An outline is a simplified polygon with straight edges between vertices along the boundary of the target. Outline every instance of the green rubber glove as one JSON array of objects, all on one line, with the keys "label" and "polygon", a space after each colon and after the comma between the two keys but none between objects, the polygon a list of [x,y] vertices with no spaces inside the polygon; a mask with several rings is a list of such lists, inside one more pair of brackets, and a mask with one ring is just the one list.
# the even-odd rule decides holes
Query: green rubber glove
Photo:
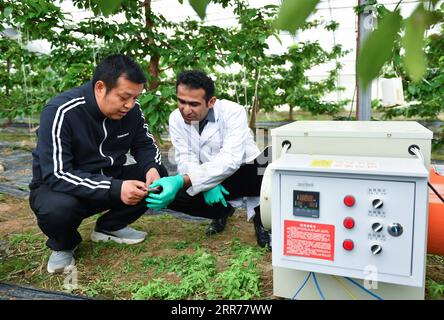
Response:
[{"label": "green rubber glove", "polygon": [[156,209],[160,209],[165,208],[174,200],[176,195],[179,190],[183,187],[184,183],[183,177],[180,175],[176,175],[174,176],[164,177],[153,182],[149,187],[150,188],[161,186],[162,188],[162,192],[158,194],[150,193],[146,200],[148,208]]},{"label": "green rubber glove", "polygon": [[204,198],[207,204],[211,206],[216,203],[217,203],[221,202],[225,207],[227,207],[227,203],[224,197],[224,194],[229,196],[229,192],[220,184],[209,190],[203,192]]}]

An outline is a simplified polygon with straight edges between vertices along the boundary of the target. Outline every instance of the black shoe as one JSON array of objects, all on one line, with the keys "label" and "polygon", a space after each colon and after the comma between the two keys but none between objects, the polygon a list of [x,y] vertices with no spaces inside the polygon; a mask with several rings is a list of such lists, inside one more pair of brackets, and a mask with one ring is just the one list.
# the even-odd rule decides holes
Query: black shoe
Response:
[{"label": "black shoe", "polygon": [[233,214],[235,210],[233,206],[226,216],[224,216],[218,219],[213,219],[211,223],[209,225],[206,231],[206,235],[208,236],[216,234],[221,232],[225,229],[226,223],[229,217],[233,215]]},{"label": "black shoe", "polygon": [[263,226],[261,220],[260,212],[259,207],[255,208],[255,214],[253,218],[254,225],[257,242],[260,247],[267,247],[271,252],[271,239],[270,234]]}]

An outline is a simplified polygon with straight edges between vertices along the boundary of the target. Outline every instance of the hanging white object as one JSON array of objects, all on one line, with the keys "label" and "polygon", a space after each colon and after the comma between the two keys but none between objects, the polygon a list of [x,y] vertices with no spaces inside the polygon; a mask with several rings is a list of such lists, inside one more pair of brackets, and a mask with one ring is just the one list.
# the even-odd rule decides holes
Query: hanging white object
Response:
[{"label": "hanging white object", "polygon": [[13,28],[4,28],[2,32],[2,34],[9,38],[10,39],[14,40],[18,40],[19,36],[19,34],[17,30]]},{"label": "hanging white object", "polygon": [[399,78],[385,78],[381,80],[382,96],[382,102],[383,106],[390,106],[401,105],[405,104],[403,90],[402,79],[398,77]]}]

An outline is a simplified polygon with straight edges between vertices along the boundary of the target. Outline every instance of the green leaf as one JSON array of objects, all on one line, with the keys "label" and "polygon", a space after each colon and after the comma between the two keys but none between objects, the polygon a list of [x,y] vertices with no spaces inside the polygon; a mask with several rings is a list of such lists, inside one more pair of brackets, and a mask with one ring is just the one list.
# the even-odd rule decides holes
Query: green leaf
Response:
[{"label": "green leaf", "polygon": [[152,100],[153,100],[154,96],[154,95],[150,93],[146,93],[148,94],[143,95],[140,99],[141,104],[144,105],[148,103]]},{"label": "green leaf", "polygon": [[427,25],[427,14],[422,4],[421,3],[406,21],[406,27],[405,34],[403,38],[403,46],[405,50],[404,63],[408,74],[414,82],[419,82],[425,73],[426,69],[426,61],[424,51],[424,35]]},{"label": "green leaf", "polygon": [[205,18],[206,14],[206,8],[208,4],[209,4],[211,0],[189,0],[189,2],[192,7],[202,20]]},{"label": "green leaf", "polygon": [[267,38],[267,36],[263,34],[261,35],[259,35],[259,42],[261,43],[265,43],[265,42]]},{"label": "green leaf", "polygon": [[115,12],[116,9],[119,8],[122,2],[122,0],[97,0],[97,4],[100,9],[100,10],[104,16],[108,16],[114,12]]},{"label": "green leaf", "polygon": [[280,10],[279,15],[276,21],[276,26],[278,29],[290,31],[289,32],[294,34],[296,30],[304,25],[305,22],[308,17],[314,10],[316,6],[320,0],[283,0]]},{"label": "green leaf", "polygon": [[6,17],[10,16],[13,10],[13,8],[11,7],[6,7],[3,12],[3,16],[6,18]]},{"label": "green leaf", "polygon": [[157,112],[155,112],[149,120],[150,124],[154,125],[158,122],[159,118],[159,113]]},{"label": "green leaf", "polygon": [[378,76],[383,66],[391,57],[395,40],[400,28],[402,19],[398,9],[397,11],[388,13],[387,15],[382,18],[377,29],[372,32],[365,41],[358,56],[357,67],[358,76],[361,80],[364,87],[370,84],[371,80]]}]

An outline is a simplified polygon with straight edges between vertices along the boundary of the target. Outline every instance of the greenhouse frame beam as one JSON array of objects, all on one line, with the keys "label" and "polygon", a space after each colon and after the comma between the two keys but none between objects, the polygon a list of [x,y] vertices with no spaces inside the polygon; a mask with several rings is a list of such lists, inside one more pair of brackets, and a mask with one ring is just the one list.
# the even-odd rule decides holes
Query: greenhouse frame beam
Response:
[{"label": "greenhouse frame beam", "polygon": [[[366,6],[364,10],[359,14],[358,19],[358,31],[357,40],[356,61],[358,61],[358,57],[361,50],[364,42],[368,35],[372,32],[373,26],[373,11],[374,7],[368,4],[370,0],[358,0],[358,4],[361,6]],[[372,85],[371,83],[364,88],[361,82],[358,77],[358,72],[356,72],[357,99],[356,104],[356,116],[357,120],[366,121],[370,121],[372,113],[371,106],[371,91]]]}]

